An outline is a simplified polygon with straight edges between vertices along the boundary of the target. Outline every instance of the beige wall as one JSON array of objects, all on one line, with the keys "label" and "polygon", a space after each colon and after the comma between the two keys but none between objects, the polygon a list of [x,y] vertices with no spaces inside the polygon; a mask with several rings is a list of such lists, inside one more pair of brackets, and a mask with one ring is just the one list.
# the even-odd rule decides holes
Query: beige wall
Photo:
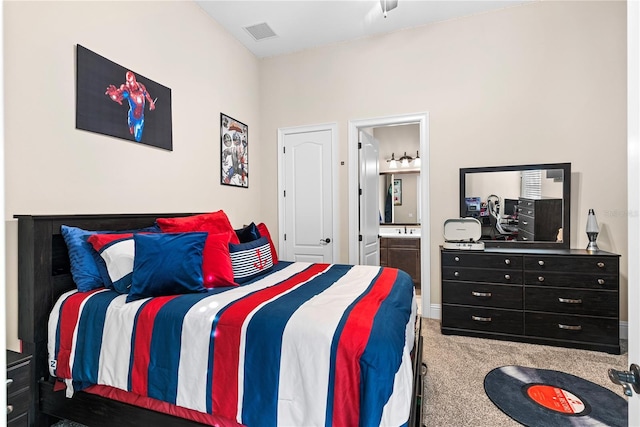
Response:
[{"label": "beige wall", "polygon": [[[14,214],[197,212],[225,209],[235,227],[260,218],[261,178],[261,157],[258,60],[191,1],[121,2],[44,2],[4,2],[5,125],[7,260],[7,347],[17,349],[17,225],[12,218]],[[109,59],[172,89],[173,152],[75,129],[75,44],[80,44]],[[220,186],[219,121],[221,111],[249,125],[249,189]],[[263,219],[275,229],[277,223],[273,216]]]},{"label": "beige wall", "polygon": [[[277,128],[337,121],[339,128],[339,171],[340,233],[347,236],[348,217],[347,122],[353,120],[428,111],[430,119],[430,189],[424,189],[431,199],[431,257],[422,267],[430,269],[432,303],[440,303],[439,250],[444,220],[458,215],[458,168],[463,167],[572,161],[572,247],[586,247],[585,225],[587,209],[595,208],[602,231],[598,240],[600,248],[621,254],[622,319],[627,319],[626,84],[626,18],[624,2],[538,2],[384,35],[259,61],[190,1],[105,2],[9,2],[4,2],[5,125],[7,261],[7,347],[17,348],[17,247],[14,214],[198,211],[225,209],[236,226],[260,217],[277,235]],[[172,89],[174,152],[169,152],[75,129],[75,47],[77,43]],[[227,113],[249,125],[250,189],[239,189],[219,186],[219,112]],[[342,238],[342,262],[347,261],[348,241]]]},{"label": "beige wall", "polygon": [[[425,260],[423,268],[430,269],[432,303],[440,303],[439,250],[444,219],[458,216],[458,171],[462,167],[561,162],[572,162],[572,247],[586,247],[585,225],[588,208],[595,208],[602,231],[598,240],[601,249],[621,253],[621,319],[627,319],[626,84],[626,3],[621,1],[586,2],[540,1],[381,36],[353,41],[261,61],[260,106],[265,158],[264,177],[277,176],[276,129],[282,127],[338,122],[340,146],[337,158],[340,182],[348,182],[348,121],[428,111],[430,120],[430,174],[431,260]],[[264,186],[263,209],[276,220],[277,182],[268,179]],[[348,235],[348,197],[346,185],[340,187],[340,234]],[[343,238],[341,252],[347,262],[348,240]]]}]

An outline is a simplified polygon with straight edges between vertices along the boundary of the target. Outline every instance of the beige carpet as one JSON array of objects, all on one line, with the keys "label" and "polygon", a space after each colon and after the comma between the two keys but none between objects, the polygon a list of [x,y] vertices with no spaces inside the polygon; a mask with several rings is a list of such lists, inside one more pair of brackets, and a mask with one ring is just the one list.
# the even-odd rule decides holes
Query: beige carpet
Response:
[{"label": "beige carpet", "polygon": [[615,355],[599,352],[467,337],[453,336],[445,336],[440,333],[440,324],[439,320],[423,319],[424,348],[423,359],[427,366],[426,383],[423,398],[423,425],[430,427],[470,426],[477,427],[504,427],[520,425],[497,408],[485,394],[483,383],[485,375],[494,368],[507,365],[518,365],[536,368],[556,370],[575,375],[603,386],[624,397],[621,387],[610,382],[606,372],[610,368],[622,370],[628,369],[626,342],[623,342],[623,355]]}]

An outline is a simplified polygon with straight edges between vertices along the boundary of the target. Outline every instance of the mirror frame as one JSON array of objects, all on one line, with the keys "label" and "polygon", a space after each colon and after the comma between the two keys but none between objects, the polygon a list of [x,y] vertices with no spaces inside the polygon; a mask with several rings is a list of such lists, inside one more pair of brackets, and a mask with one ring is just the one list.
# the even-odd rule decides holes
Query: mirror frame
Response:
[{"label": "mirror frame", "polygon": [[545,164],[517,165],[485,167],[460,168],[460,217],[464,217],[466,213],[466,208],[465,199],[467,174],[491,172],[501,172],[546,169],[559,169],[563,170],[563,236],[563,242],[533,241],[525,241],[513,240],[509,241],[491,240],[480,240],[485,243],[485,247],[506,248],[554,249],[570,249],[571,231],[570,223],[571,213],[571,163],[547,163]]}]

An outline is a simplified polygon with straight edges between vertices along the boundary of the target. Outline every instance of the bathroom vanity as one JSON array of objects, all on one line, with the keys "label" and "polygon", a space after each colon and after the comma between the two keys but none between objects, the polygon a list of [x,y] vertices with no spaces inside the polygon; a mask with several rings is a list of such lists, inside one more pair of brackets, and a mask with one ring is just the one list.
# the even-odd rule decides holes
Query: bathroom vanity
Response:
[{"label": "bathroom vanity", "polygon": [[399,234],[394,237],[387,237],[381,236],[380,241],[380,266],[397,268],[406,272],[412,277],[417,293],[421,288],[421,263],[420,238],[419,234],[414,234],[409,233],[405,234]]}]

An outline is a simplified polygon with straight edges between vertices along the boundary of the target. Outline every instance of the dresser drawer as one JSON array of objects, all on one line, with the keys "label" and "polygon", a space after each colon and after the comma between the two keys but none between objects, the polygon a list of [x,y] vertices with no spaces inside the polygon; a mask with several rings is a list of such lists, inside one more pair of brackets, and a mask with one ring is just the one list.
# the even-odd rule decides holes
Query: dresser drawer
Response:
[{"label": "dresser drawer", "polygon": [[524,276],[524,285],[546,286],[595,289],[600,290],[609,290],[616,291],[619,287],[618,275],[604,274],[597,275],[585,273],[539,272],[525,271]]},{"label": "dresser drawer", "polygon": [[24,413],[20,416],[15,418],[8,421],[7,426],[10,427],[28,427],[29,425],[29,418],[28,413]]},{"label": "dresser drawer", "polygon": [[9,421],[16,419],[23,415],[28,411],[30,402],[30,389],[26,389],[16,394],[9,394],[7,397],[7,407],[11,406],[13,408],[11,412],[7,416]]},{"label": "dresser drawer", "polygon": [[[31,376],[31,363],[32,357],[28,354],[22,354],[7,350],[7,372],[6,370],[7,380],[7,417],[8,425],[13,426],[26,426],[30,424],[29,415],[28,413],[32,403]],[[11,406],[11,412],[8,411]]]},{"label": "dresser drawer", "polygon": [[535,218],[531,216],[520,214],[518,218],[518,224],[519,230],[521,230],[528,233],[533,235],[535,230]]},{"label": "dresser drawer", "polygon": [[522,285],[522,271],[514,271],[507,269],[491,269],[469,268],[443,267],[442,270],[442,280],[465,281],[492,283],[517,284]]},{"label": "dresser drawer", "polygon": [[441,327],[444,327],[490,332],[512,334],[522,334],[523,330],[523,311],[484,308],[480,307],[454,306],[443,304]]},{"label": "dresser drawer", "polygon": [[518,208],[520,210],[526,210],[524,209],[534,210],[535,208],[535,201],[531,199],[521,198],[519,199]]},{"label": "dresser drawer", "polygon": [[463,252],[457,252],[441,251],[441,258],[442,266],[447,266],[489,268],[500,268],[504,270],[521,270],[523,265],[522,256],[515,255],[495,254],[479,253],[471,251]]},{"label": "dresser drawer", "polygon": [[26,360],[18,364],[11,366],[7,369],[7,394],[10,395],[18,392],[29,387],[30,385],[30,360]]},{"label": "dresser drawer", "polygon": [[[535,206],[533,203],[529,202],[525,202],[525,205],[522,205],[522,201],[518,208],[518,213],[519,217],[522,216],[527,216],[533,218],[535,215]],[[532,204],[529,207],[528,204]]]},{"label": "dresser drawer", "polygon": [[550,314],[538,313],[525,313],[525,335],[530,336],[575,341],[589,342],[613,345],[619,345],[619,325],[617,319],[606,319],[582,316],[574,316]]},{"label": "dresser drawer", "polygon": [[459,282],[452,281],[444,284],[442,288],[442,303],[490,307],[493,308],[505,308],[522,310],[523,306],[523,290],[521,285],[501,285]]},{"label": "dresser drawer", "polygon": [[533,241],[536,239],[535,238],[534,234],[523,230],[519,229],[518,233],[517,240],[522,241]]},{"label": "dresser drawer", "polygon": [[607,291],[595,291],[580,289],[533,287],[525,286],[524,295],[524,306],[526,311],[537,311],[609,317],[618,317],[619,311],[619,296],[617,292]]},{"label": "dresser drawer", "polygon": [[575,257],[569,256],[536,256],[526,255],[524,258],[524,269],[534,271],[551,271],[583,273],[602,274],[611,274],[618,275],[619,271],[619,261],[618,257],[600,257],[596,255]]}]

